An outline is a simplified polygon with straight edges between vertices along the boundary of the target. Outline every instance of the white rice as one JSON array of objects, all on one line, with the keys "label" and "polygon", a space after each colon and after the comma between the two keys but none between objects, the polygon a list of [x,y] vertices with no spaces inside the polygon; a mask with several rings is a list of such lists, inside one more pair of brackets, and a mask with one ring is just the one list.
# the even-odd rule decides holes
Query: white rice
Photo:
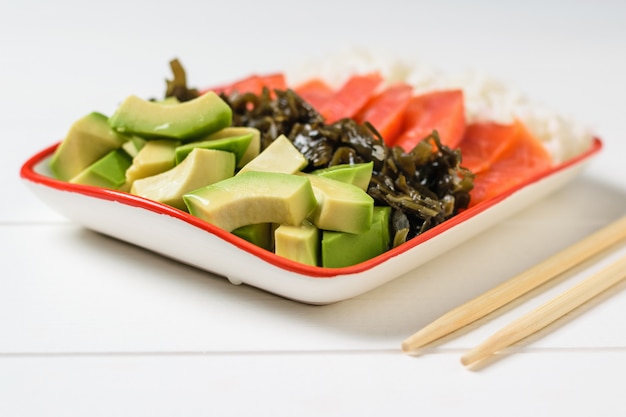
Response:
[{"label": "white rice", "polygon": [[351,50],[316,60],[286,73],[290,84],[294,85],[314,77],[321,78],[334,87],[339,87],[351,74],[379,71],[388,84],[396,82],[405,82],[413,86],[416,94],[437,90],[459,88],[464,91],[466,117],[467,123],[488,121],[505,124],[509,123],[517,117],[545,147],[551,155],[555,163],[567,160],[589,149],[593,139],[593,134],[588,128],[540,104],[533,102],[515,89],[484,74],[470,71],[458,74],[446,74],[422,62],[410,62],[380,53],[376,53],[360,50]]}]

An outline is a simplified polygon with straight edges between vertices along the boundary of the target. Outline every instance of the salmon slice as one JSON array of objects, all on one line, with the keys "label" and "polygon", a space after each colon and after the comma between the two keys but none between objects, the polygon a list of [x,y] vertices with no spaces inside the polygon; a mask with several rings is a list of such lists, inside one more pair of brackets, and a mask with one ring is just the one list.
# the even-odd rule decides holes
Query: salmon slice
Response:
[{"label": "salmon slice", "polygon": [[378,73],[371,73],[362,75],[355,75],[351,77],[326,101],[317,109],[329,124],[344,118],[352,118],[362,109],[374,94],[383,81],[382,76]]},{"label": "salmon slice", "polygon": [[274,74],[260,75],[252,75],[234,82],[230,84],[219,86],[204,90],[203,93],[209,91],[213,91],[217,94],[223,93],[229,95],[236,91],[241,94],[250,93],[260,95],[264,87],[267,87],[271,92],[275,89],[283,90],[286,89],[286,80],[284,74],[280,73],[272,73]]},{"label": "salmon slice", "polygon": [[552,158],[540,142],[536,139],[532,135],[521,122],[515,121],[514,126],[515,132],[508,144],[492,162],[488,170],[478,173],[474,180],[474,188],[471,192],[470,207],[503,193],[545,171],[552,166]]},{"label": "salmon slice", "polygon": [[420,141],[431,134],[433,130],[437,130],[442,143],[454,150],[462,140],[465,129],[465,118],[464,99],[462,90],[444,90],[418,95],[410,100],[405,111],[404,122],[404,130],[394,144],[407,151],[411,151]]},{"label": "salmon slice", "polygon": [[463,138],[459,146],[462,153],[462,166],[477,174],[485,171],[489,169],[493,161],[497,159],[511,144],[511,142],[515,137],[520,126],[519,122],[506,125],[490,122],[476,122],[468,125]]},{"label": "salmon slice", "polygon": [[404,113],[413,93],[413,87],[407,84],[401,83],[387,87],[384,91],[372,98],[360,112],[355,117],[356,121],[362,123],[367,121],[372,124],[381,135],[387,145],[391,146],[402,129],[404,120]]},{"label": "salmon slice", "polygon": [[294,90],[300,97],[310,104],[316,109],[320,108],[327,101],[333,96],[334,90],[327,83],[320,79],[312,79],[295,87]]}]

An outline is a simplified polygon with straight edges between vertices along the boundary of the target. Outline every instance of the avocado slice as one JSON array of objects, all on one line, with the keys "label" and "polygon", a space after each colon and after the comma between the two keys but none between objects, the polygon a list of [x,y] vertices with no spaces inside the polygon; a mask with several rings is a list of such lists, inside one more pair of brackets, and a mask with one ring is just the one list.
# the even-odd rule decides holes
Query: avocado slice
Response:
[{"label": "avocado slice", "polygon": [[55,151],[50,161],[50,167],[55,177],[60,180],[69,181],[88,167],[111,151],[123,145],[130,137],[116,132],[109,127],[106,115],[96,112],[92,112],[73,123],[67,134]]},{"label": "avocado slice", "polygon": [[280,256],[305,264],[314,266],[318,265],[319,251],[319,232],[318,228],[308,222],[304,222],[303,224],[296,226],[281,224],[274,232],[275,253]]},{"label": "avocado slice", "polygon": [[344,267],[354,265],[372,258],[381,254],[388,250],[390,242],[389,223],[391,208],[375,206],[374,211],[372,225],[369,230],[361,234],[357,234],[329,231],[323,231],[321,243],[321,263],[323,267],[332,268]]},{"label": "avocado slice", "polygon": [[304,176],[310,180],[317,202],[316,207],[309,216],[310,221],[320,229],[352,233],[363,233],[371,227],[374,204],[373,198],[357,186],[325,177],[302,173],[298,175]]},{"label": "avocado slice", "polygon": [[146,142],[146,140],[137,136],[133,136],[127,141],[122,145],[122,149],[124,149],[132,158],[136,157],[140,150],[142,149]]},{"label": "avocado slice", "polygon": [[360,188],[365,191],[367,191],[372,174],[373,168],[373,162],[370,161],[366,163],[346,164],[342,164],[316,170],[310,173],[321,176],[352,184]]},{"label": "avocado slice", "polygon": [[240,227],[232,231],[233,234],[255,245],[270,251],[273,251],[273,241],[272,230],[274,229],[274,225],[270,223],[260,223],[258,224],[252,224]]},{"label": "avocado slice", "polygon": [[257,156],[244,166],[240,170],[237,175],[250,171],[277,172],[289,174],[296,173],[306,166],[308,162],[304,156],[300,152],[286,136],[280,135]]},{"label": "avocado slice", "polygon": [[316,205],[315,197],[309,180],[302,176],[280,173],[251,171],[201,188],[184,195],[183,199],[191,214],[229,232],[245,225],[261,223],[275,223],[297,225],[301,223]]},{"label": "avocado slice", "polygon": [[125,173],[132,162],[132,158],[120,148],[111,151],[69,181],[75,184],[90,185],[103,188],[114,189],[118,189],[125,184]]},{"label": "avocado slice", "polygon": [[257,128],[249,127],[231,126],[223,129],[210,135],[207,140],[223,139],[248,135],[252,135],[251,140],[248,147],[242,156],[238,159],[237,168],[241,168],[257,156],[259,155],[261,143],[260,138],[260,132]]},{"label": "avocado slice", "polygon": [[170,138],[185,141],[211,134],[230,125],[232,120],[232,110],[228,104],[213,92],[208,92],[196,98],[179,104],[169,104],[145,100],[134,95],[128,96],[121,104],[109,120],[110,127],[119,132],[133,134],[150,138]]},{"label": "avocado slice", "polygon": [[177,147],[175,151],[175,160],[177,164],[181,163],[193,149],[199,148],[220,150],[234,153],[238,165],[252,141],[253,133],[248,133],[243,135],[218,139],[210,139],[191,142]]},{"label": "avocado slice", "polygon": [[135,181],[142,178],[149,177],[167,171],[175,166],[175,151],[180,142],[166,139],[152,140],[147,141],[134,158],[132,164],[129,168],[126,173],[127,188],[130,189]]},{"label": "avocado slice", "polygon": [[169,170],[156,175],[140,179],[134,181],[130,193],[137,195],[159,202],[163,203],[182,210],[186,210],[186,206],[183,200],[183,194],[233,176],[235,168],[235,157],[233,153],[215,150],[195,148],[182,163]]}]

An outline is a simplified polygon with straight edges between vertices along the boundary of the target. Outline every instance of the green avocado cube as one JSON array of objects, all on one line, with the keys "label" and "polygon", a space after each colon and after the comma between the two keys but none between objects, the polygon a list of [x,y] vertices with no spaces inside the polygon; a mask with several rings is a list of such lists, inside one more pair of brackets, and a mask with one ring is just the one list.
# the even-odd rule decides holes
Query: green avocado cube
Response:
[{"label": "green avocado cube", "polygon": [[175,166],[175,151],[180,144],[180,142],[167,139],[161,139],[159,140],[150,140],[146,142],[133,159],[132,164],[126,172],[127,187],[130,189],[135,181],[139,179],[149,177],[169,170]]},{"label": "green avocado cube", "polygon": [[325,177],[352,184],[360,188],[366,192],[372,175],[373,167],[373,162],[366,162],[368,163],[346,164],[342,164],[316,170],[311,174]]},{"label": "green avocado cube", "polygon": [[122,149],[126,151],[132,158],[136,157],[139,152],[143,147],[146,143],[146,140],[137,136],[133,136],[131,139],[127,141],[122,145]]},{"label": "green avocado cube", "polygon": [[285,135],[280,135],[260,153],[253,159],[241,168],[237,175],[250,171],[271,172],[276,172],[289,174],[293,174],[299,171],[307,165],[308,161],[304,156]]},{"label": "green avocado cube", "polygon": [[90,185],[103,188],[114,189],[118,189],[124,185],[126,180],[125,173],[128,168],[131,164],[132,160],[126,152],[120,148],[112,151],[88,167],[82,172],[69,181],[75,184]]},{"label": "green avocado cube", "polygon": [[276,229],[274,235],[275,254],[294,261],[309,265],[318,266],[319,250],[319,232],[318,228],[311,224],[306,222],[296,226],[282,224]]},{"label": "green avocado cube", "polygon": [[233,234],[257,246],[270,251],[273,249],[273,235],[272,237],[273,224],[269,223],[260,223],[256,224],[252,224],[240,227],[232,231]]},{"label": "green avocado cube", "polygon": [[194,99],[178,104],[169,104],[145,100],[133,95],[126,98],[111,117],[108,122],[112,128],[119,132],[150,138],[169,138],[186,142],[192,139],[205,136],[230,126],[232,119],[232,111],[229,105],[216,94],[211,91]]},{"label": "green avocado cube", "polygon": [[55,178],[65,181],[69,181],[88,167],[111,151],[118,148],[128,141],[131,137],[114,132],[108,124],[108,118],[100,113],[93,112],[74,122],[67,134],[55,151],[50,161],[50,166]]},{"label": "green avocado cube", "polygon": [[372,224],[369,230],[363,233],[357,234],[341,232],[323,231],[321,243],[321,263],[323,267],[332,268],[351,266],[367,260],[379,255],[388,250],[390,242],[389,223],[391,208],[375,206],[374,211]]},{"label": "green avocado cube", "polygon": [[241,168],[257,156],[259,155],[261,146],[260,133],[258,129],[252,127],[238,126],[231,126],[223,129],[210,135],[206,138],[209,140],[224,139],[237,137],[251,135],[251,140],[243,155],[238,156],[237,164],[237,168]]},{"label": "green avocado cube", "polygon": [[261,223],[270,223],[298,225],[302,223],[315,206],[316,202],[311,185],[307,178],[302,176],[279,173],[250,171],[198,189],[183,196],[184,201],[190,213],[195,216],[229,232],[245,225]]},{"label": "green avocado cube", "polygon": [[310,221],[320,229],[342,232],[355,233],[363,233],[371,228],[374,204],[373,198],[360,188],[354,185],[329,178],[308,174],[298,174],[309,179],[313,188],[317,203],[316,207],[308,217]]},{"label": "green avocado cube", "polygon": [[132,194],[138,195],[186,211],[186,206],[183,200],[183,194],[233,176],[235,168],[235,155],[229,152],[198,148],[193,150],[187,158],[180,164],[168,170],[155,175],[135,180],[130,190]]},{"label": "green avocado cube", "polygon": [[252,133],[242,135],[218,139],[214,139],[210,138],[206,140],[196,141],[188,143],[178,146],[175,150],[175,158],[176,164],[181,163],[193,149],[200,148],[207,149],[211,149],[231,152],[235,155],[237,164],[238,165],[249,147],[253,137]]}]

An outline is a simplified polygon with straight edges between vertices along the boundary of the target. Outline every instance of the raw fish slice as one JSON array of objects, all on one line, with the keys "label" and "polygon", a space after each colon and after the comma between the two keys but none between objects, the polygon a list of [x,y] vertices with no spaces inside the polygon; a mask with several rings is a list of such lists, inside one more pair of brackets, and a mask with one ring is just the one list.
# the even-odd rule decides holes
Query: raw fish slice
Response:
[{"label": "raw fish slice", "polygon": [[330,124],[344,118],[352,118],[362,109],[374,94],[383,81],[382,76],[378,73],[372,73],[363,75],[355,75],[348,79],[345,84],[336,91],[331,98],[322,104],[318,109],[321,115],[325,118],[326,122]]},{"label": "raw fish slice", "polygon": [[248,93],[253,93],[257,95],[261,94],[264,87],[267,87],[271,92],[275,89],[283,90],[287,88],[285,76],[281,73],[273,73],[275,74],[261,75],[252,75],[229,84],[220,86],[216,86],[202,91],[202,93],[209,91],[213,91],[217,94],[223,93],[229,95],[236,91],[241,94]]},{"label": "raw fish slice", "polygon": [[357,114],[355,118],[358,122],[362,123],[366,121],[372,124],[381,135],[388,146],[391,146],[402,130],[405,110],[412,96],[413,91],[413,87],[407,84],[400,83],[391,86],[370,100],[363,110]]},{"label": "raw fish slice", "polygon": [[323,104],[333,96],[334,90],[326,83],[320,79],[312,79],[298,86],[294,90],[297,94],[316,109],[320,108]]},{"label": "raw fish slice", "polygon": [[552,165],[552,158],[541,143],[534,138],[521,122],[515,121],[515,127],[516,133],[508,145],[492,163],[489,170],[477,174],[474,180],[474,189],[470,192],[471,198],[470,207],[495,196],[502,195],[512,188],[549,169]]},{"label": "raw fish slice", "polygon": [[476,174],[486,171],[491,167],[492,162],[498,158],[510,145],[516,134],[520,124],[516,123],[506,125],[490,122],[481,122],[479,123],[473,123],[467,126],[464,137],[459,146],[462,153],[462,165],[471,171]]},{"label": "raw fish slice", "polygon": [[444,90],[419,95],[412,98],[408,104],[405,113],[404,130],[394,144],[408,151],[412,150],[420,141],[430,135],[433,130],[437,130],[442,143],[453,149],[457,148],[463,137],[465,129],[465,116],[463,90]]}]

